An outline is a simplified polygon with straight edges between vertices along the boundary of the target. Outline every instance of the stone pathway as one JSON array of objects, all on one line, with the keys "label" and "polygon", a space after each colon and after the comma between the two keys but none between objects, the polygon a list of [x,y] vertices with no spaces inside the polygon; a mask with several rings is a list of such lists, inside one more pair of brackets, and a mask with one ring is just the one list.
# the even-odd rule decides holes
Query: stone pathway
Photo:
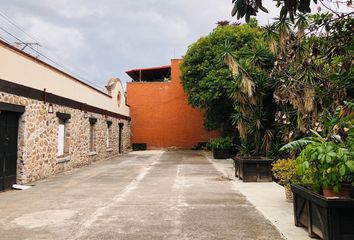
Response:
[{"label": "stone pathway", "polygon": [[202,152],[194,151],[147,151],[143,152],[135,152],[110,160],[101,162],[65,173],[59,175],[43,181],[36,182],[33,188],[22,191],[12,191],[0,193],[0,239],[28,240],[55,239],[81,240],[92,239],[174,239],[178,240],[187,239],[234,240],[241,239],[269,239],[273,240],[282,239],[280,235],[271,223],[264,218],[240,193],[235,191],[230,181],[218,172]]}]

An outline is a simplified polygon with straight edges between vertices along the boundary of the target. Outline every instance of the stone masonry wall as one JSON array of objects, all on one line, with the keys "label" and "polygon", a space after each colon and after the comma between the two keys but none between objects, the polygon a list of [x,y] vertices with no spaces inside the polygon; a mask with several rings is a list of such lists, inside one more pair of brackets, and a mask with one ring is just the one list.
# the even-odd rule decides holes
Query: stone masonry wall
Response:
[{"label": "stone masonry wall", "polygon": [[[90,164],[90,163],[110,158],[118,155],[118,122],[124,123],[122,135],[122,140],[123,152],[127,152],[131,148],[130,135],[130,122],[126,120],[109,117],[93,113],[87,113],[88,118],[83,111],[53,104],[54,113],[48,113],[48,103],[0,92],[0,102],[22,105],[26,107],[25,111],[20,117],[19,122],[18,147],[17,182],[22,184],[32,182],[64,171]],[[63,157],[57,158],[58,133],[59,119],[56,115],[56,112],[66,113],[71,114],[71,118],[66,122],[65,149],[67,152]],[[98,118],[94,126],[94,152],[89,152],[89,134],[90,128],[89,117]],[[110,131],[110,145],[107,149],[106,135],[107,137],[107,121],[111,121]]]}]

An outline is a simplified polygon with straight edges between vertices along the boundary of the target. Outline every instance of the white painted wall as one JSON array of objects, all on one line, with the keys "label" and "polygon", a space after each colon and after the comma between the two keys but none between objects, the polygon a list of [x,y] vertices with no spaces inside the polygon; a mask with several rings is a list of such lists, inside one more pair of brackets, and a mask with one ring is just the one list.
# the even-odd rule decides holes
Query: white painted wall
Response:
[{"label": "white painted wall", "polygon": [[[12,82],[40,90],[46,89],[47,92],[91,105],[103,109],[127,116],[129,116],[130,112],[129,107],[125,105],[125,100],[123,88],[121,81],[118,79],[117,83],[112,91],[112,97],[107,96],[93,89],[88,86],[52,69],[51,68],[33,60],[26,54],[12,49],[0,42],[0,79]],[[118,92],[121,92],[121,104],[118,106],[117,98]]]}]

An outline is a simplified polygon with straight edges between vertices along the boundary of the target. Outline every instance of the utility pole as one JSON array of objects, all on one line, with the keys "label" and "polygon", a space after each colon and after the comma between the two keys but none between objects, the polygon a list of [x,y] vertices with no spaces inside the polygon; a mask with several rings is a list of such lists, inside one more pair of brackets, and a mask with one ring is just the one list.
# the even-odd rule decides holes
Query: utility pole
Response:
[{"label": "utility pole", "polygon": [[[31,48],[32,46],[36,47],[36,50],[39,51],[39,48],[42,46],[39,43],[35,42],[15,42],[16,46],[19,48],[23,51],[26,47],[30,46]],[[40,56],[38,55],[35,57],[37,58]]]}]

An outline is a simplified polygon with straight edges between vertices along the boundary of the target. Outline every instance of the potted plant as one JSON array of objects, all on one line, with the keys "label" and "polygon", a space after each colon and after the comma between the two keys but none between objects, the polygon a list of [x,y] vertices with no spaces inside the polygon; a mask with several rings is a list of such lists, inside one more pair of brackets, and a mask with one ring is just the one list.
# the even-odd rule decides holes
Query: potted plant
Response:
[{"label": "potted plant", "polygon": [[245,48],[234,51],[232,45],[229,41],[225,41],[223,57],[224,62],[228,67],[233,77],[233,82],[227,89],[229,97],[233,100],[234,111],[231,115],[231,121],[237,130],[241,143],[238,147],[238,155],[233,158],[235,169],[235,176],[241,179],[245,182],[268,182],[272,181],[271,165],[274,159],[267,158],[273,143],[275,130],[274,122],[275,102],[272,101],[273,95],[273,90],[270,77],[270,71],[274,64],[275,59],[271,51],[261,42],[249,45]]},{"label": "potted plant", "polygon": [[330,140],[323,138],[319,135],[318,135],[313,142],[309,143],[301,152],[297,160],[298,171],[303,183],[311,185],[313,190],[322,190],[324,197],[350,197],[351,185],[354,179],[354,162],[352,158],[352,152],[343,144],[334,140]]},{"label": "potted plant", "polygon": [[[326,197],[349,197],[351,188],[350,184],[354,184],[354,113],[344,109],[341,105],[333,115],[326,113],[322,124],[324,129],[321,129],[322,135],[328,135],[323,137],[318,131],[310,130],[314,136],[304,138],[288,143],[279,150],[283,151],[292,151],[301,148],[303,148],[296,160],[297,168],[302,183],[309,186],[316,191],[322,191]],[[346,106],[354,108],[354,104],[346,103]]]},{"label": "potted plant", "polygon": [[237,155],[233,157],[235,172],[235,177],[237,177],[244,182],[269,182],[273,181],[272,171],[272,167],[273,159],[264,156],[261,151],[257,151],[257,141],[247,141],[241,139],[241,143],[238,149],[239,151]]},{"label": "potted plant", "polygon": [[216,159],[225,159],[231,157],[232,157],[232,149],[233,145],[231,137],[223,137],[221,136],[210,140],[210,142],[209,142],[213,152],[213,157]]},{"label": "potted plant", "polygon": [[[343,106],[339,106],[333,114],[326,112],[322,118],[322,122],[317,130],[311,130],[313,136],[300,139],[289,143],[280,150],[289,150],[302,149],[296,160],[297,172],[300,178],[301,185],[292,184],[291,188],[294,194],[294,210],[295,226],[307,226],[310,236],[317,236],[323,239],[333,240],[342,239],[354,239],[354,231],[352,224],[354,221],[354,199],[349,187],[346,195],[343,191],[349,183],[353,185],[354,181],[354,104],[346,101]],[[328,195],[328,191],[331,191],[331,195]]]},{"label": "potted plant", "polygon": [[289,202],[293,202],[293,195],[291,189],[291,183],[296,183],[297,181],[297,172],[296,163],[294,159],[280,159],[275,162],[272,166],[272,171],[275,178],[279,180],[279,182],[283,187],[284,185],[286,200]]}]

